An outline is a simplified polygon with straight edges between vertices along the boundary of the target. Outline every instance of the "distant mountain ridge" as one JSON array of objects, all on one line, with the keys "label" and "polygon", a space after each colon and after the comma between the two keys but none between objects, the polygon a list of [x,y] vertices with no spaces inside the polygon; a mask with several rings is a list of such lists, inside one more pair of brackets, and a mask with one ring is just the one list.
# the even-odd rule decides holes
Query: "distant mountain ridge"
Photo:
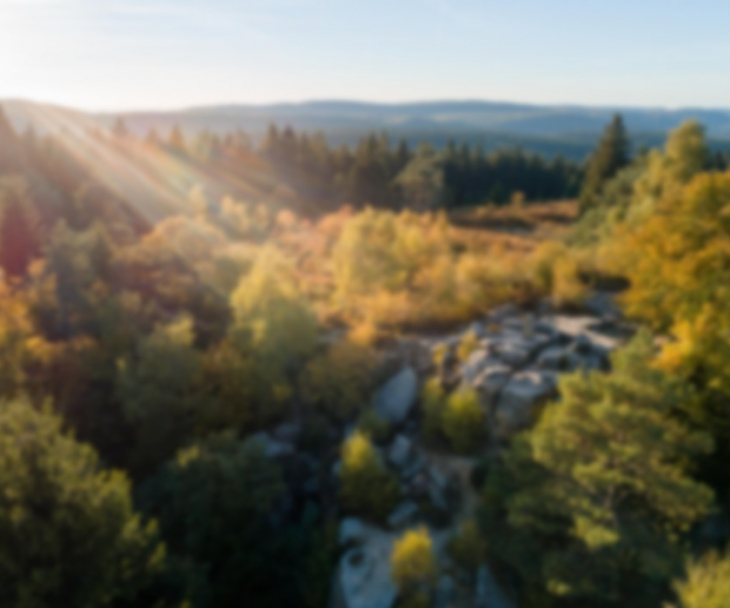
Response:
[{"label": "distant mountain ridge", "polygon": [[730,109],[681,108],[675,109],[620,107],[591,107],[575,105],[543,105],[482,101],[430,101],[410,103],[374,103],[351,101],[318,101],[261,105],[231,104],[166,111],[142,111],[111,113],[90,113],[52,105],[20,100],[0,101],[15,127],[22,131],[29,125],[40,131],[52,130],[65,121],[108,127],[119,117],[124,119],[129,129],[141,135],[153,128],[164,134],[177,124],[186,132],[206,130],[226,132],[240,128],[258,139],[270,124],[287,125],[299,130],[322,131],[332,143],[352,143],[369,131],[386,131],[394,137],[404,137],[412,142],[426,140],[442,146],[448,139],[482,144],[486,149],[516,145],[543,154],[561,154],[578,159],[591,149],[600,133],[615,112],[621,112],[635,144],[655,145],[663,140],[667,132],[687,119],[697,119],[705,126],[713,148],[730,149]]}]

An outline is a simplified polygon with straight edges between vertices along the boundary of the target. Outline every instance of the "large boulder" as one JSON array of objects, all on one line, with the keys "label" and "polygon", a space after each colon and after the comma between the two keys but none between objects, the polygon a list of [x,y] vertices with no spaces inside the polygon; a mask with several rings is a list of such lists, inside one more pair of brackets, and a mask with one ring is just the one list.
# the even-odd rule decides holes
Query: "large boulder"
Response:
[{"label": "large boulder", "polygon": [[462,381],[468,384],[472,384],[481,371],[487,367],[499,364],[500,360],[490,355],[488,348],[479,348],[470,354],[466,361],[461,365],[460,370]]},{"label": "large boulder", "polygon": [[265,432],[261,431],[250,436],[247,441],[260,447],[267,458],[274,459],[278,459],[292,456],[295,452],[295,448],[293,444],[275,439]]},{"label": "large boulder", "polygon": [[362,520],[353,517],[349,517],[342,520],[339,525],[338,535],[340,548],[348,548],[362,545],[366,540],[368,536],[368,527]]},{"label": "large boulder", "polygon": [[398,434],[394,439],[388,451],[388,462],[400,470],[407,466],[413,458],[414,454],[414,447],[412,442],[409,438],[402,434]]},{"label": "large boulder", "polygon": [[480,395],[482,403],[489,408],[493,406],[496,399],[501,391],[508,382],[513,373],[512,368],[502,363],[497,362],[489,365],[482,369],[478,376],[472,381],[471,385]]},{"label": "large boulder", "polygon": [[404,422],[411,412],[416,401],[418,385],[417,375],[412,367],[406,366],[377,391],[373,403],[375,411],[383,418],[394,424],[400,424]]},{"label": "large boulder", "polygon": [[475,593],[474,604],[476,608],[514,608],[514,603],[507,598],[495,579],[488,566],[485,564],[478,568],[476,575]]},{"label": "large boulder", "polygon": [[390,567],[390,559],[393,543],[393,536],[375,528],[368,526],[366,530],[366,537],[362,545],[345,553],[340,562],[337,574],[337,587],[334,600],[332,604],[338,608],[390,608],[394,605],[397,595],[397,590],[392,581]]},{"label": "large boulder", "polygon": [[410,500],[406,500],[395,507],[388,517],[387,522],[390,528],[395,529],[400,529],[413,522],[419,513],[419,507],[417,503]]},{"label": "large boulder", "polygon": [[530,426],[539,408],[543,403],[556,395],[556,374],[550,371],[538,370],[531,370],[517,373],[509,380],[500,393],[495,412],[496,429],[498,436],[507,437]]}]

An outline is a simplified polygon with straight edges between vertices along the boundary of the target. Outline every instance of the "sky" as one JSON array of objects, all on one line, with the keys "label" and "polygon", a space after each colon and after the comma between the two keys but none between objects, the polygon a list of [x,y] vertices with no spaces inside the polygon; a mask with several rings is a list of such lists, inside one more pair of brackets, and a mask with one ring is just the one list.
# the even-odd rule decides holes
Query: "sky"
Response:
[{"label": "sky", "polygon": [[730,35],[730,3],[725,0],[333,0],[0,0],[0,98],[19,98],[58,103],[87,110],[173,109],[212,104],[290,102],[318,99],[346,99],[387,102],[456,99],[478,99],[537,103],[671,107],[730,107]]}]

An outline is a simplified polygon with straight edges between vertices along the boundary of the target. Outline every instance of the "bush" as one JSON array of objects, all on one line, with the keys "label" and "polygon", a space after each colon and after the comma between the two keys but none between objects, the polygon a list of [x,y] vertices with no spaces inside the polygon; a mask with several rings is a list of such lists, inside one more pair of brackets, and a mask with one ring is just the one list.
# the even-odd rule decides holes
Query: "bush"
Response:
[{"label": "bush", "polygon": [[395,505],[398,498],[398,483],[394,475],[387,470],[382,463],[369,438],[360,431],[356,431],[344,443],[342,453],[342,467],[340,473],[340,489],[339,496],[342,506],[348,511],[376,521],[383,521]]},{"label": "bush", "polygon": [[470,330],[464,335],[459,344],[456,352],[457,356],[460,361],[466,361],[473,352],[479,348],[479,339],[474,331]]},{"label": "bush", "polygon": [[448,550],[451,556],[456,563],[471,574],[475,573],[479,566],[483,564],[486,558],[487,550],[487,543],[482,537],[477,525],[475,521],[470,519],[465,521],[461,524],[457,533],[449,540]]},{"label": "bush", "polygon": [[727,608],[730,597],[730,557],[726,556],[722,557],[715,552],[711,552],[700,560],[688,563],[686,578],[676,582],[673,586],[679,600],[678,604],[666,608]]},{"label": "bush", "polygon": [[433,585],[437,576],[437,566],[430,535],[425,527],[406,531],[401,538],[395,541],[391,557],[391,569],[392,579],[401,592],[408,593],[423,587],[429,587]]},{"label": "bush", "polygon": [[447,400],[445,409],[442,416],[443,432],[453,449],[460,453],[467,453],[475,451],[478,447],[485,434],[485,414],[476,391],[470,388],[465,388],[452,393]]},{"label": "bush", "polygon": [[580,277],[580,266],[573,253],[563,243],[555,241],[546,241],[535,250],[532,261],[534,280],[539,290],[551,296],[557,307],[580,307],[588,294],[588,290]]},{"label": "bush", "polygon": [[446,406],[445,395],[441,382],[439,378],[430,378],[424,385],[421,392],[421,404],[423,413],[422,426],[422,432],[425,439],[432,443],[437,442],[443,437],[442,428],[442,423],[444,411]]},{"label": "bush", "polygon": [[383,444],[389,440],[392,434],[393,429],[389,421],[381,417],[372,409],[368,409],[359,416],[357,426],[358,430],[367,436],[373,439],[376,443]]},{"label": "bush", "polygon": [[367,405],[369,394],[373,386],[376,358],[371,350],[345,341],[340,341],[329,347],[326,352],[313,358],[306,366],[301,376],[300,384],[305,402],[321,409],[325,414],[338,421],[345,421],[351,419]]}]

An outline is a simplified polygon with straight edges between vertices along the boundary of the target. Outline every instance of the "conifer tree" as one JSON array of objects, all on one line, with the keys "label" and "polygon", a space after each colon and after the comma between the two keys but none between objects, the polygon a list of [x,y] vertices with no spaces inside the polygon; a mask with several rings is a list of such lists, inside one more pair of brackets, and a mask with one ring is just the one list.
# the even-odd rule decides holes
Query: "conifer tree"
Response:
[{"label": "conifer tree", "polygon": [[587,167],[586,174],[581,194],[581,206],[582,210],[589,208],[594,197],[599,194],[604,184],[629,162],[629,142],[621,114],[615,114],[611,122],[606,128],[596,149],[590,158]]}]

